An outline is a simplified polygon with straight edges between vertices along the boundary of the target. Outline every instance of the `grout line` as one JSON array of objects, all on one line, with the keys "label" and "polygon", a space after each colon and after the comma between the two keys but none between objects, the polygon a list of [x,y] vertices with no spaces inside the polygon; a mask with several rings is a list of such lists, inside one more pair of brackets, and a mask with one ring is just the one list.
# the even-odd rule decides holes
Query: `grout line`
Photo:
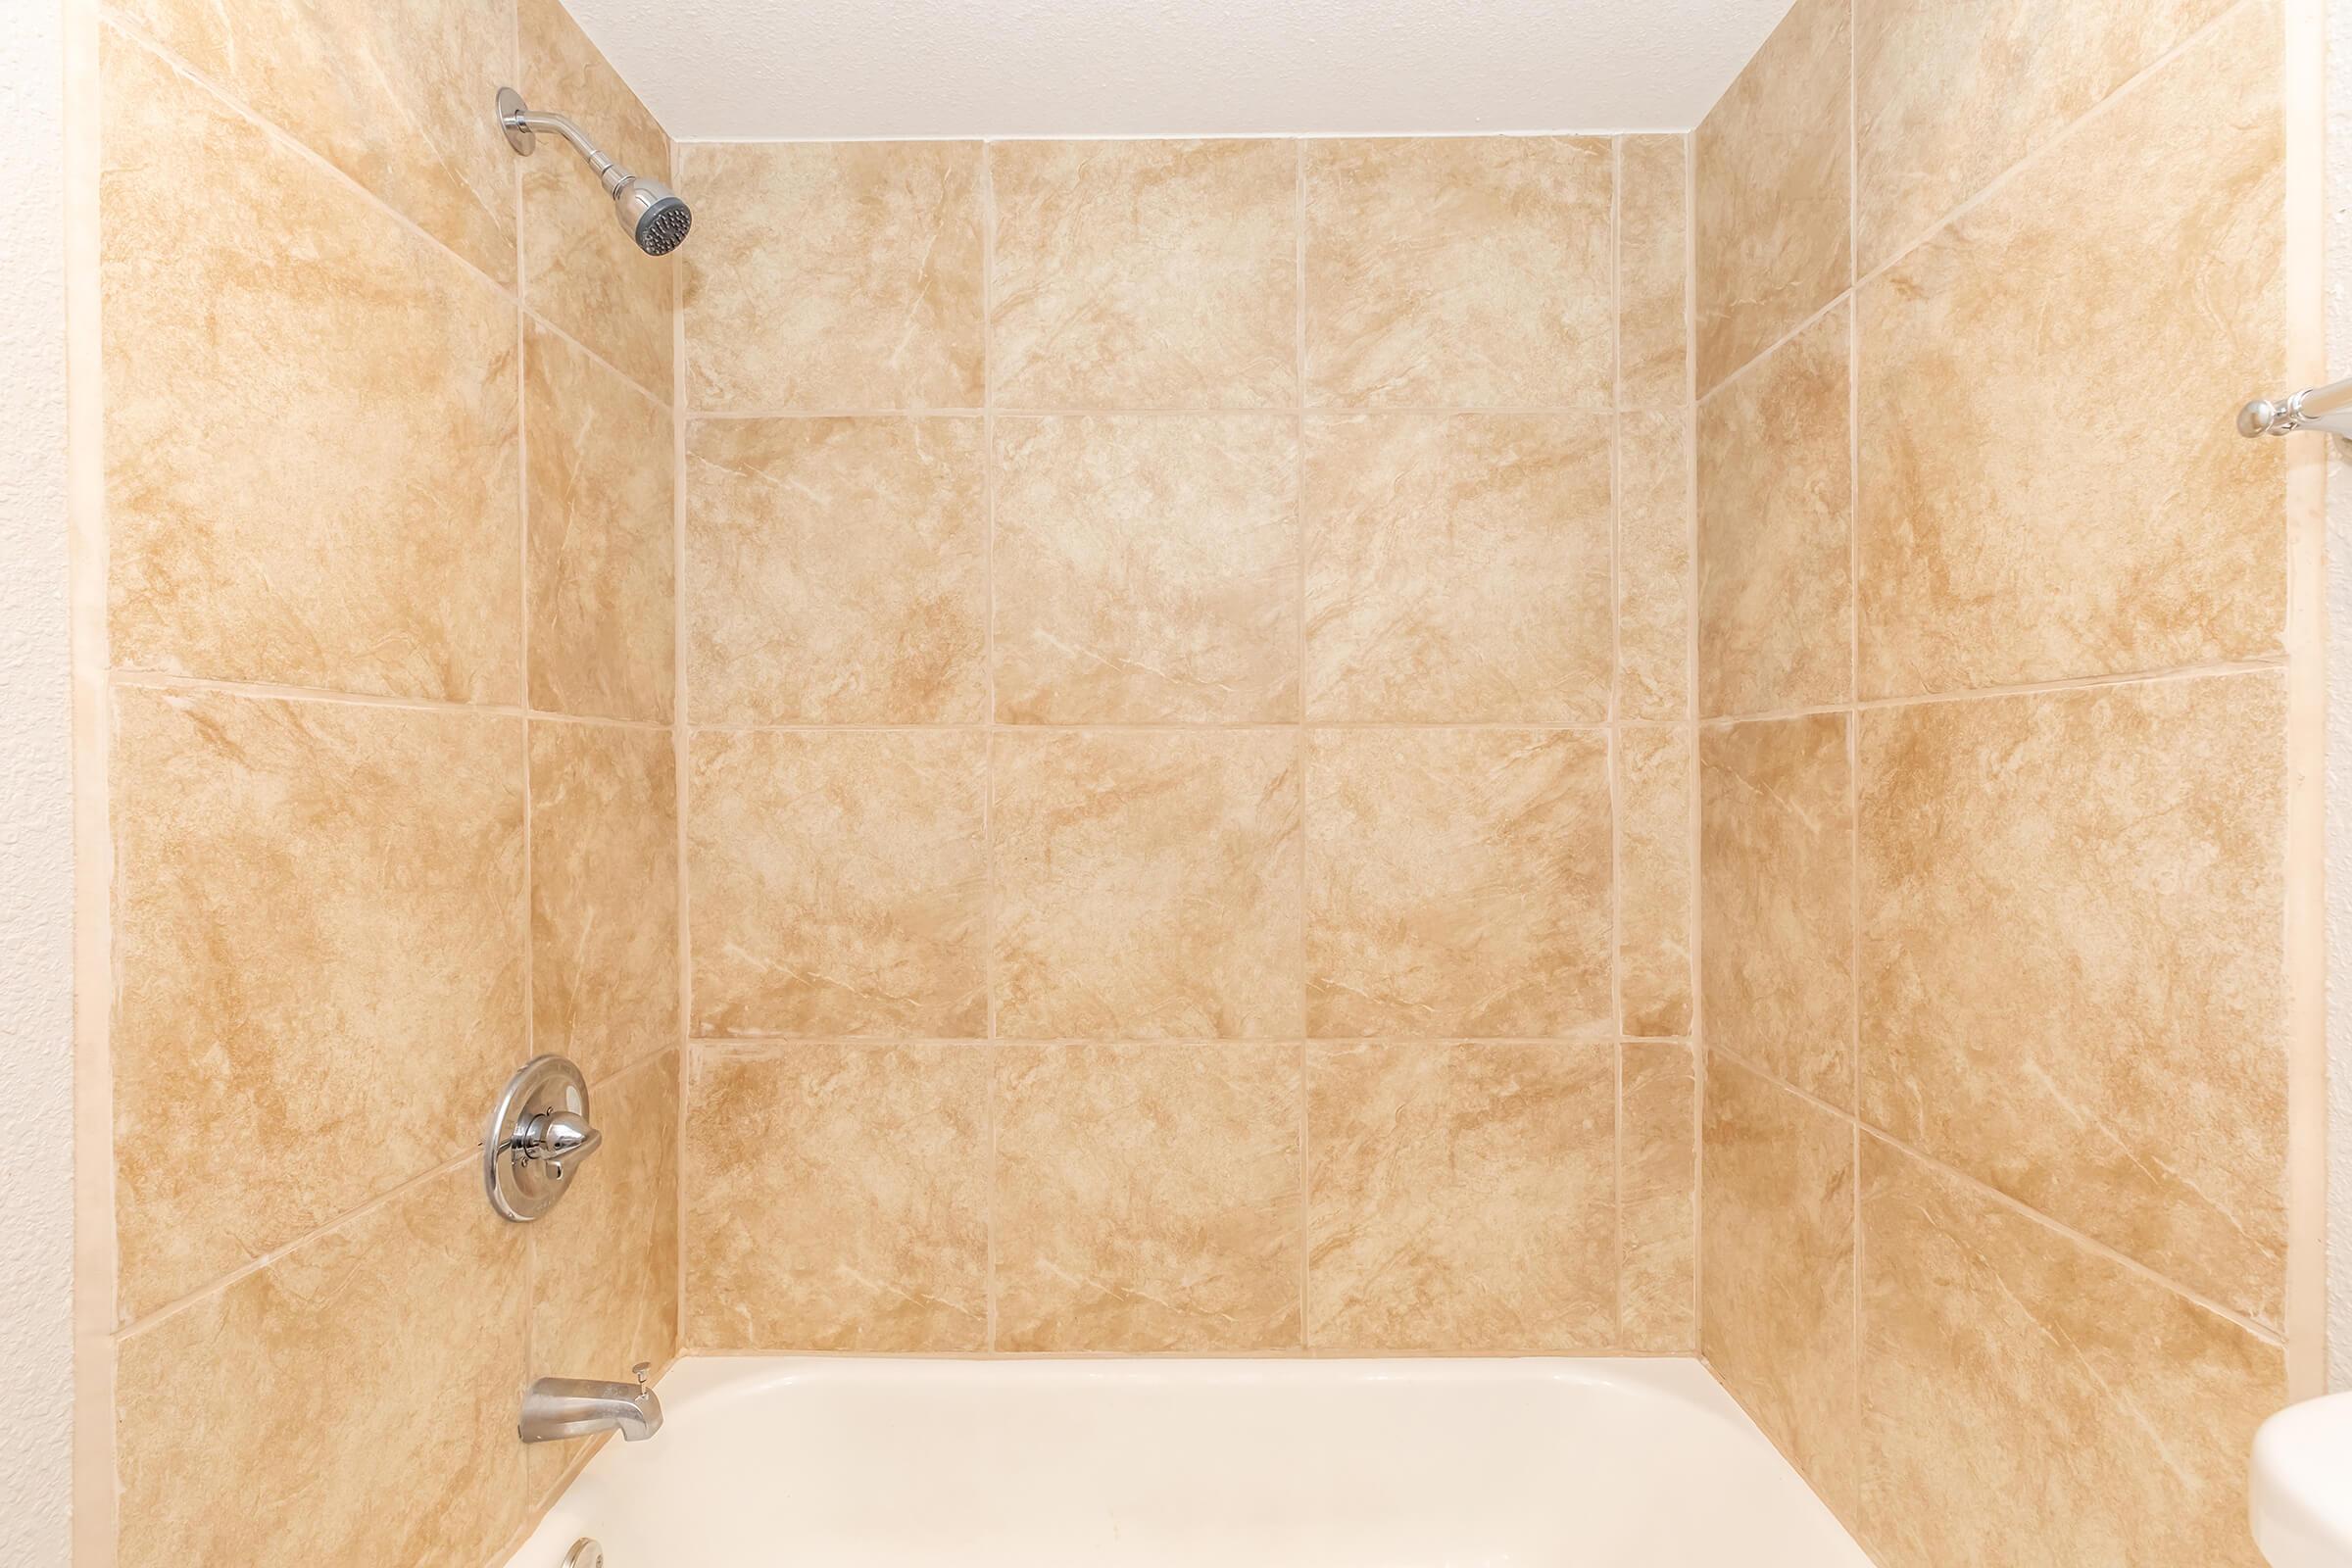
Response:
[{"label": "grout line", "polygon": [[120,669],[110,672],[110,678],[117,687],[165,693],[217,694],[258,701],[305,702],[390,709],[407,711],[502,718],[637,730],[663,730],[669,726],[659,721],[557,713],[514,704],[479,704],[348,692],[281,684],[176,675],[158,671]]},{"label": "grout line", "polygon": [[[1614,416],[1613,408],[1580,405],[1288,405],[1170,407],[1103,405],[1088,406],[1045,406],[995,408],[932,408],[910,407],[814,410],[784,407],[721,410],[694,408],[681,411],[680,417],[697,422],[735,422],[870,419],[983,419],[993,415],[1003,419],[1096,418],[1308,419],[1355,421],[1386,417],[1414,418],[1499,417],[1606,419]],[[1626,412],[1680,412],[1633,405]]]},{"label": "grout line", "polygon": [[[692,730],[690,705],[691,600],[689,594],[689,507],[688,421],[681,416],[672,416],[672,656],[673,662],[672,721],[676,948],[677,1069],[675,1076],[675,1135],[673,1164],[676,1299],[673,1353],[682,1353],[689,1337],[688,1250],[691,1187],[688,1180],[693,1025],[693,974],[690,842]],[[672,372],[674,407],[683,410],[689,371],[689,348],[683,315],[684,272],[682,267],[671,268]],[[676,173],[677,152],[672,142],[672,175]]]},{"label": "grout line", "polygon": [[987,1046],[985,1116],[988,1169],[984,1287],[985,1346],[992,1353],[998,1348],[1001,1293],[999,1240],[1001,1164],[999,1139],[999,1054],[994,1046],[1000,1028],[997,936],[1001,921],[998,848],[994,824],[998,718],[998,578],[996,568],[999,455],[996,420],[995,297],[999,217],[992,151],[984,144],[979,158],[982,239],[982,304],[984,575],[987,587],[983,660],[987,687],[982,823],[986,877],[982,901],[982,959],[985,989],[984,1012]]},{"label": "grout line", "polygon": [[[698,724],[696,729],[705,734],[907,733],[942,735],[994,733],[1004,736],[1030,734],[1209,734],[1227,732],[1368,731],[1436,732],[1479,731],[1511,734],[1572,734],[1606,735],[1612,726],[1605,722],[1565,722],[1546,720],[1459,722],[1416,721],[1393,722],[1309,719],[1302,720],[1181,723],[1148,722],[1033,723],[851,724],[792,723],[766,724]],[[1646,721],[1635,727],[1672,727],[1668,721]]]},{"label": "grout line", "polygon": [[[1845,719],[1847,771],[1849,935],[1849,1102],[1856,1109],[1849,1155],[1851,1250],[1849,1351],[1852,1375],[1852,1421],[1863,1463],[1868,1462],[1864,1366],[1865,1328],[1863,1304],[1864,1239],[1859,1110],[1862,1103],[1860,969],[1861,959],[1861,903],[1859,769],[1859,706]],[[1848,396],[1847,613],[1849,652],[1847,698],[1852,705],[1860,702],[1861,581],[1859,544],[1861,531],[1860,399],[1861,366],[1858,287],[1849,282],[1846,318]],[[1859,228],[1858,27],[1849,8],[1847,90],[1848,277],[1853,278],[1859,266]]]},{"label": "grout line", "polygon": [[[981,1048],[994,1044],[1043,1048],[1081,1048],[1112,1044],[1170,1048],[1276,1046],[1300,1043],[1312,1046],[1546,1046],[1568,1051],[1615,1046],[1618,1037],[1606,1030],[1596,1030],[1580,1035],[1493,1037],[1460,1034],[1419,1035],[1326,1036],[1287,1034],[1265,1036],[1187,1037],[1078,1037],[885,1035],[742,1036],[694,1035],[687,1043],[688,1049],[710,1055],[747,1056],[788,1055],[806,1050],[838,1048],[882,1049],[912,1044]],[[1688,1040],[1672,1037],[1636,1037],[1632,1043],[1688,1046]]]},{"label": "grout line", "polygon": [[1947,693],[1907,695],[1700,718],[1697,723],[1701,729],[1720,729],[1743,724],[1947,704],[2105,689],[2174,681],[2220,678],[2284,670],[2288,662],[2283,655],[2214,663],[1993,686]]},{"label": "grout line", "polygon": [[481,1156],[477,1140],[474,1147],[458,1155],[410,1176],[349,1209],[288,1241],[273,1248],[189,1293],[115,1328],[114,1337],[120,1344],[146,1332],[194,1305],[221,1294],[252,1275],[264,1271],[305,1246],[370,1215],[431,1182],[478,1164]]},{"label": "grout line", "polygon": [[[517,346],[516,367],[515,440],[518,531],[522,569],[519,584],[521,637],[518,642],[519,695],[527,716],[531,693],[528,632],[531,601],[528,419],[530,356],[528,347],[530,313],[524,302],[523,172],[518,158],[510,160],[510,187],[514,222],[514,291]],[[535,891],[530,847],[530,722],[526,715],[522,722],[523,769],[523,1002],[524,1060],[531,1059],[536,1010],[532,988],[535,956],[531,945]],[[536,1350],[533,1332],[541,1280],[535,1235],[526,1225],[522,1240],[524,1278],[521,1335],[522,1365],[517,1376],[518,1391],[535,1376]],[[511,41],[510,81],[519,81],[522,55],[519,0],[510,5]],[[526,1518],[535,1510],[528,1450],[515,1455],[516,1482]]]},{"label": "grout line", "polygon": [[1624,409],[1623,310],[1625,143],[1621,137],[1610,142],[1610,292],[1612,416],[1608,435],[1610,478],[1609,599],[1611,672],[1608,699],[1610,729],[1607,746],[1610,844],[1609,891],[1611,1020],[1619,1040],[1612,1054],[1612,1345],[1621,1347],[1627,1342],[1625,1300],[1625,1147],[1626,1141],[1624,967],[1625,796],[1622,722],[1625,673],[1623,655]]},{"label": "grout line", "polygon": [[1690,1111],[1690,1275],[1689,1299],[1691,1354],[1703,1357],[1706,1041],[1704,1008],[1703,862],[1703,773],[1699,728],[1700,562],[1697,376],[1697,271],[1695,217],[1696,131],[1684,135],[1682,235],[1684,274],[1684,406],[1680,411],[1685,486],[1683,522],[1687,553],[1685,578],[1685,684],[1683,713],[1689,739],[1686,764],[1688,883],[1686,928],[1689,943]]},{"label": "grout line", "polygon": [[1959,1168],[1788,1081],[1751,1060],[1727,1049],[1715,1048],[1712,1053],[1755,1078],[1839,1121],[1855,1124],[1859,1133],[1913,1159],[2002,1207],[2156,1285],[2170,1295],[2230,1323],[2273,1348],[2284,1346],[2282,1331],[2204,1296],[2108,1245],[2079,1231]]},{"label": "grout line", "polygon": [[[1294,384],[1297,400],[1294,446],[1295,553],[1298,561],[1297,628],[1297,761],[1300,805],[1298,828],[1299,1022],[1303,1037],[1312,1004],[1312,970],[1305,957],[1310,888],[1305,811],[1308,681],[1309,554],[1308,491],[1309,471],[1306,444],[1309,212],[1305,149],[1302,141],[1294,152]],[[1311,1347],[1310,1316],[1312,1258],[1312,1183],[1311,1098],[1313,1054],[1303,1038],[1296,1054],[1298,1065],[1298,1346],[1302,1354]]]}]

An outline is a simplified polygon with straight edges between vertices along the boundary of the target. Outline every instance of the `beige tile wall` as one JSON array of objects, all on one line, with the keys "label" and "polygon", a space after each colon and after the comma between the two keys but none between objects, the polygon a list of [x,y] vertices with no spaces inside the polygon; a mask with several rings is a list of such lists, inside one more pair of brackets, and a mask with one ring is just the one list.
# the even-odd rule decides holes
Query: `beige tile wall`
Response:
[{"label": "beige tile wall", "polygon": [[[111,822],[113,1275],[86,1284],[115,1358],[111,1516],[87,1535],[122,1564],[488,1563],[511,1544],[583,1453],[578,1444],[526,1450],[512,1436],[519,1386],[535,1373],[614,1376],[676,1352],[679,960],[671,270],[630,248],[588,172],[560,147],[518,164],[489,121],[502,82],[572,112],[639,166],[667,172],[668,141],[553,0],[415,0],[311,9],[263,0],[140,0],[97,26],[106,642],[77,649],[83,680],[106,692],[104,805]],[[564,1051],[585,1067],[608,1142],[558,1214],[526,1231],[490,1213],[474,1167],[481,1118],[504,1077],[535,1051]]]},{"label": "beige tile wall", "polygon": [[[1702,1347],[1715,1369],[1886,1568],[2000,1562],[2253,1564],[2241,1474],[2253,1425],[2285,1398],[2289,936],[2287,486],[2280,443],[2240,441],[2227,417],[2240,388],[2285,377],[2282,32],[2277,0],[2013,0],[1962,7],[1908,0],[1802,0],[1693,137],[1700,401],[1697,423],[1704,1157]],[[2129,439],[2111,441],[2070,415],[2083,387],[2136,387]]]},{"label": "beige tile wall", "polygon": [[685,1341],[709,1348],[1054,1351],[1690,1350],[1696,1338],[1693,535],[1685,137],[681,146],[679,175],[701,218],[683,257],[685,802],[692,1024],[684,1142]]}]

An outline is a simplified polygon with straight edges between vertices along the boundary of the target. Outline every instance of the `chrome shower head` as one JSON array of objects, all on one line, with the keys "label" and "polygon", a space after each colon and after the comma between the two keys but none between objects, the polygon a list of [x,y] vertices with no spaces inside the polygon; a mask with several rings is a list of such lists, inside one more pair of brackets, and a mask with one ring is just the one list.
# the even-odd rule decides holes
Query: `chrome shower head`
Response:
[{"label": "chrome shower head", "polygon": [[690,208],[664,183],[635,175],[612,161],[564,116],[530,111],[514,88],[501,87],[496,99],[498,122],[516,153],[529,157],[536,149],[536,131],[546,130],[564,137],[585,158],[615,205],[617,216],[635,244],[649,256],[662,257],[673,251],[685,240],[692,221]]}]

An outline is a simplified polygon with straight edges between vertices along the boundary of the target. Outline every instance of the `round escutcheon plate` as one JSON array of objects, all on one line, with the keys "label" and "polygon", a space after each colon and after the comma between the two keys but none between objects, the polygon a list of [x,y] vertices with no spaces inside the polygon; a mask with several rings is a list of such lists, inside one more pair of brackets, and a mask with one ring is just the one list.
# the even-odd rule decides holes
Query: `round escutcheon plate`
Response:
[{"label": "round escutcheon plate", "polygon": [[583,1074],[564,1056],[549,1054],[532,1058],[510,1079],[490,1116],[483,1142],[483,1179],[491,1205],[506,1219],[526,1222],[541,1216],[562,1198],[580,1161],[526,1157],[521,1152],[530,1129],[553,1115],[567,1114],[586,1123],[590,1105]]}]

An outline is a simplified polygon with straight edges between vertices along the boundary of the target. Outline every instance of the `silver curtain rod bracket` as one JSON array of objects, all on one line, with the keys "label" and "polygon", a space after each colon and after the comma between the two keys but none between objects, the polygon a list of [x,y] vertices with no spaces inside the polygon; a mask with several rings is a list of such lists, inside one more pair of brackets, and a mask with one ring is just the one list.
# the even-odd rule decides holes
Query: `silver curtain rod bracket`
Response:
[{"label": "silver curtain rod bracket", "polygon": [[2352,378],[2298,392],[2278,403],[2257,399],[2242,406],[2237,417],[2237,428],[2243,436],[2283,435],[2304,429],[2317,429],[2343,436],[2352,436]]}]

